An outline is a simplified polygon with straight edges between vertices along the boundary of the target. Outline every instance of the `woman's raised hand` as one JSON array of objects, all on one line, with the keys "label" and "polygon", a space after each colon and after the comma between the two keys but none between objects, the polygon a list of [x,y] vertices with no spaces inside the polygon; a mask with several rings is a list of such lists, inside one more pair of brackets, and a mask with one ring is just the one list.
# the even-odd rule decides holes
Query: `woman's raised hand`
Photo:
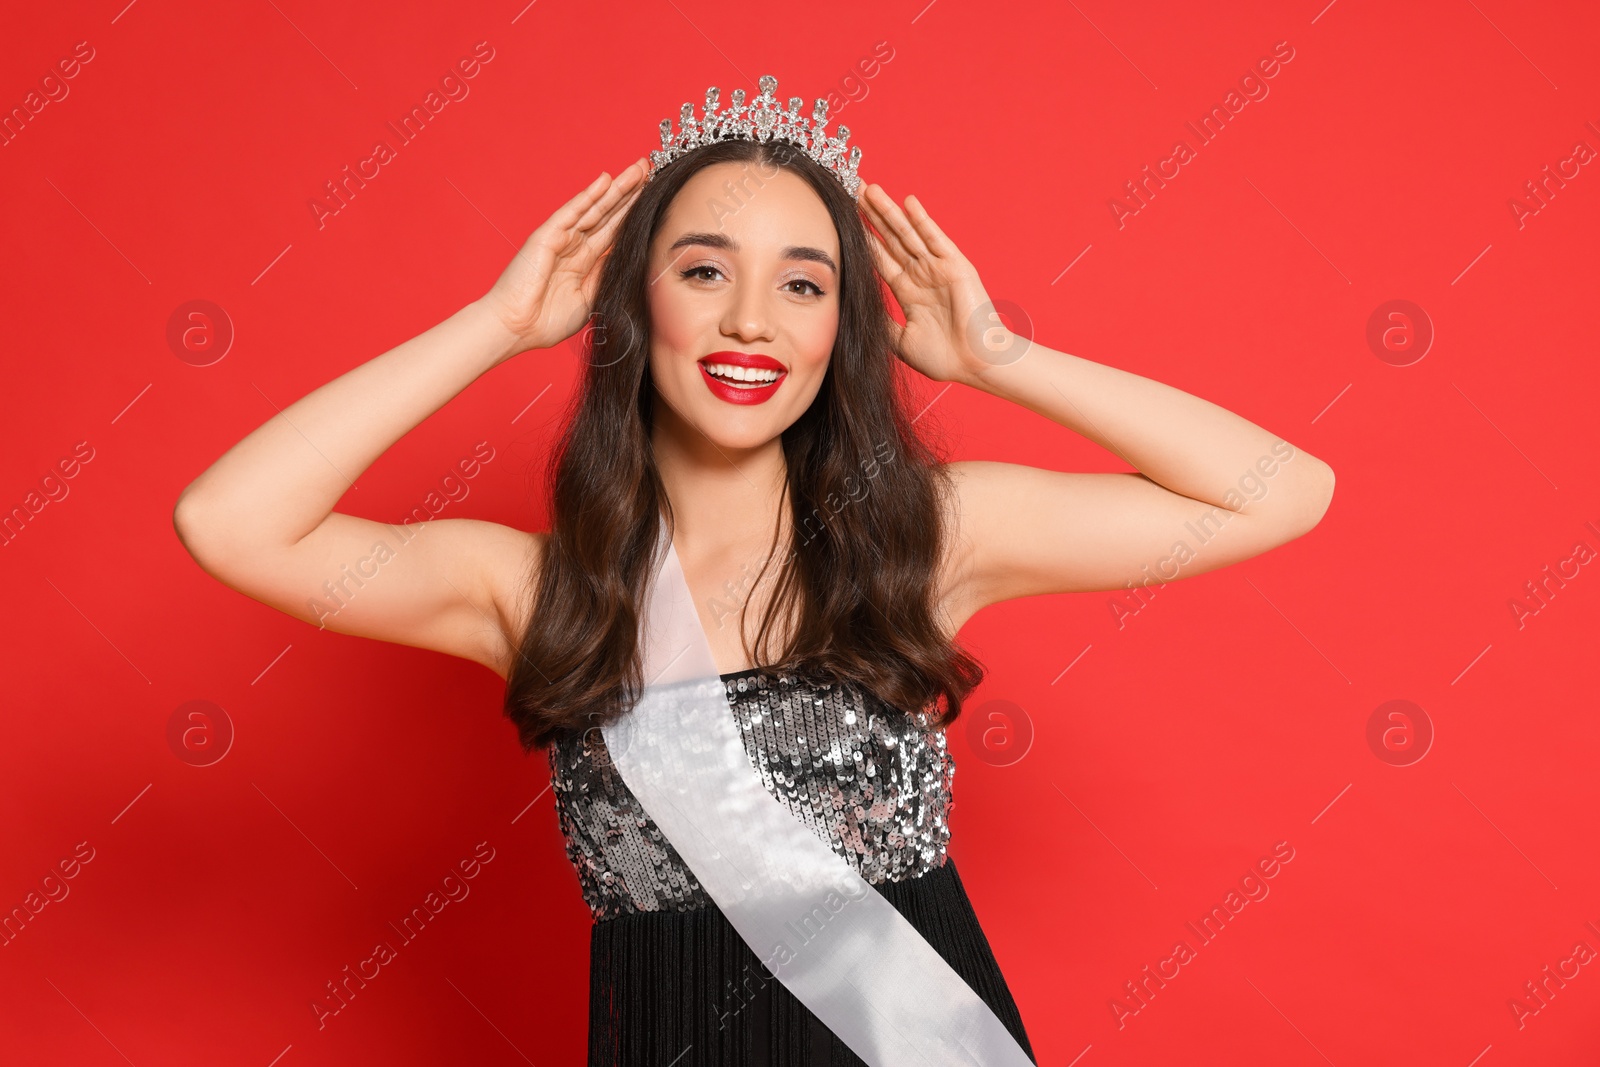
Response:
[{"label": "woman's raised hand", "polygon": [[914,196],[907,196],[904,210],[876,183],[862,190],[859,204],[880,235],[871,237],[873,259],[905,317],[905,325],[895,329],[894,354],[936,382],[972,382],[988,368],[1017,360],[1030,342],[1011,334],[995,311],[976,270]]},{"label": "woman's raised hand", "polygon": [[490,309],[518,341],[518,352],[552,347],[579,331],[587,321],[599,281],[600,270],[617,229],[642,186],[647,163],[643,157],[614,178],[605,173],[551,215],[530,237],[480,303]]}]

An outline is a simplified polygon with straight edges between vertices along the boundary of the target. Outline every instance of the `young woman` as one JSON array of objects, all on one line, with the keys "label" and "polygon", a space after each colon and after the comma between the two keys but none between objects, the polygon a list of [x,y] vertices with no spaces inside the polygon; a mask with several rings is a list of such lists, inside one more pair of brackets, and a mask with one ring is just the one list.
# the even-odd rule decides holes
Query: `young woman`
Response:
[{"label": "young woman", "polygon": [[[173,516],[182,542],[206,571],[244,594],[312,624],[471,658],[508,680],[505,707],[527,749],[548,748],[560,827],[592,915],[590,1063],[863,1064],[741,939],[616,772],[598,728],[626,714],[641,685],[642,607],[664,521],[750,761],[763,786],[900,912],[1033,1058],[1019,1014],[947,854],[952,762],[942,734],[983,672],[956,640],[973,613],[1008,598],[1135,586],[1203,573],[1262,553],[1315,527],[1335,484],[1329,466],[1237,415],[1166,385],[1012,335],[996,318],[976,271],[913,196],[898,204],[876,184],[862,189],[819,136],[763,139],[752,126],[717,125],[707,114],[693,143],[595,180],[541,225],[487,293],[423,334],[321,386],[242,439],[184,491]],[[401,527],[332,511],[353,480],[399,438],[500,362],[559,344],[589,323],[588,365],[550,469],[551,529],[532,532],[460,517]],[[941,462],[916,433],[896,361],[935,382],[963,384],[1015,403],[1108,447],[1139,473],[1068,473],[988,461]],[[379,556],[378,570],[330,614],[324,588],[349,562]],[[890,316],[880,278],[904,313],[903,327]]]}]

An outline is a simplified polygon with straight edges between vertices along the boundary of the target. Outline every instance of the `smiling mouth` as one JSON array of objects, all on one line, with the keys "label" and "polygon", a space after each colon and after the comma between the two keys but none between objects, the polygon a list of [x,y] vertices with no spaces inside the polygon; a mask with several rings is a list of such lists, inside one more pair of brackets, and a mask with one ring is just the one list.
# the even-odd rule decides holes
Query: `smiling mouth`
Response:
[{"label": "smiling mouth", "polygon": [[730,351],[710,354],[698,361],[697,366],[710,393],[725,403],[744,406],[763,404],[777,394],[788,374],[787,369],[776,359],[765,355]]},{"label": "smiling mouth", "polygon": [[759,389],[773,384],[785,375],[785,371],[764,368],[746,367],[711,361],[702,361],[701,365],[710,376],[717,381],[734,388],[745,389]]}]

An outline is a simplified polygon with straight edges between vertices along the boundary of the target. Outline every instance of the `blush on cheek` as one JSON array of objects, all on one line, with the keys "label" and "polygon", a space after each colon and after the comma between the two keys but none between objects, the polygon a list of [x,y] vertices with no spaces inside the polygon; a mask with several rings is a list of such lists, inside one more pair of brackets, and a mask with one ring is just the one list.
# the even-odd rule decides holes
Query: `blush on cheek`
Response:
[{"label": "blush on cheek", "polygon": [[693,348],[696,335],[700,328],[689,308],[680,300],[675,297],[665,279],[659,283],[650,286],[647,291],[647,304],[652,339],[666,351],[683,351]]},{"label": "blush on cheek", "polygon": [[830,356],[836,339],[838,326],[838,318],[836,310],[833,314],[818,317],[818,321],[808,324],[809,328],[795,336],[796,356],[817,366],[823,366]]}]

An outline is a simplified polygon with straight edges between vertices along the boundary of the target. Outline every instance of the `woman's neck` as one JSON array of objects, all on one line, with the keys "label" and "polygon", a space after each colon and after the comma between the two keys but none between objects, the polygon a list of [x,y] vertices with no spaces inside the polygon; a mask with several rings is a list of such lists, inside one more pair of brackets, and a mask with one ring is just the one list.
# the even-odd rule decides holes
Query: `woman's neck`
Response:
[{"label": "woman's neck", "polygon": [[778,437],[751,449],[732,449],[718,444],[691,426],[683,434],[658,424],[652,438],[657,467],[671,504],[676,528],[674,539],[681,555],[722,554],[732,550],[741,555],[768,546],[785,497],[788,464]]}]

